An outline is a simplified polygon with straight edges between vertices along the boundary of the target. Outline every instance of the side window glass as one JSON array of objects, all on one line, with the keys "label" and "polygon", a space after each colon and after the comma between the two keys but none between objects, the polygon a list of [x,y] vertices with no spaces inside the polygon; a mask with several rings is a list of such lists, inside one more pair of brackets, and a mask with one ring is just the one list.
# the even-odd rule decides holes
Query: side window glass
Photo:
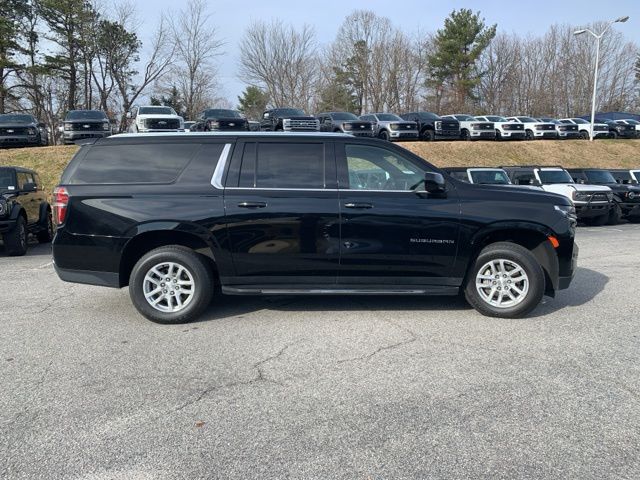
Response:
[{"label": "side window glass", "polygon": [[349,189],[358,190],[370,190],[409,191],[415,189],[424,178],[424,174],[426,170],[419,168],[411,162],[392,151],[382,148],[363,145],[345,145],[349,184]]},{"label": "side window glass", "polygon": [[[325,161],[324,144],[320,143],[259,143],[255,158],[255,177],[254,184],[256,188],[283,188],[306,189],[325,189]],[[241,171],[241,186],[245,186],[246,182],[250,182],[251,172],[245,173],[245,157],[243,163]],[[244,154],[250,156],[250,151]]]}]

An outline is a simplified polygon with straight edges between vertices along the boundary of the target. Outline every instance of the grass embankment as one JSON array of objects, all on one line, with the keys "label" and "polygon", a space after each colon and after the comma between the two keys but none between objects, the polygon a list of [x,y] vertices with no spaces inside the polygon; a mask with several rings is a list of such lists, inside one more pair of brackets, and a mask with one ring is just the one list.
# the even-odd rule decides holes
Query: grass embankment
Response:
[{"label": "grass embankment", "polygon": [[[532,141],[498,142],[483,141],[475,142],[406,142],[401,145],[440,167],[451,166],[488,166],[536,164],[545,165],[560,165],[567,167],[640,168],[640,139],[637,140],[598,140],[594,142],[576,140],[564,141]],[[34,169],[39,173],[47,190],[51,191],[58,182],[62,171],[78,148],[74,146],[53,146],[51,147],[8,149],[0,150],[0,165],[13,165]]]}]

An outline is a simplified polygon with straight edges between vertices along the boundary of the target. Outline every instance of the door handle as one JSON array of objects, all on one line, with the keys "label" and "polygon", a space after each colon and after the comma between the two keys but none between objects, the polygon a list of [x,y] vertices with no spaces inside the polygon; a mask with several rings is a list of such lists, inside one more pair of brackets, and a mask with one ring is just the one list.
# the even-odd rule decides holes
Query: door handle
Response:
[{"label": "door handle", "polygon": [[238,204],[238,207],[243,208],[263,208],[267,206],[267,202],[242,202]]},{"label": "door handle", "polygon": [[358,202],[354,203],[348,203],[344,204],[345,208],[360,209],[368,209],[373,208],[373,204],[369,203],[361,203]]}]

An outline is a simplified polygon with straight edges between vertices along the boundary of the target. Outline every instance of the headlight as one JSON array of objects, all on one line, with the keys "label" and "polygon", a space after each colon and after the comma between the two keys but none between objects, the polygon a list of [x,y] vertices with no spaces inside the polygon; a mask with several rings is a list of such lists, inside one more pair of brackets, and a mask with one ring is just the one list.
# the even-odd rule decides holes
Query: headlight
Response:
[{"label": "headlight", "polygon": [[220,125],[219,121],[209,121],[209,128],[219,128],[219,124]]},{"label": "headlight", "polygon": [[607,195],[606,195],[608,200],[611,201],[613,200],[613,193],[607,193]]},{"label": "headlight", "polygon": [[353,125],[350,123],[343,123],[343,129],[346,130],[351,130],[353,129]]},{"label": "headlight", "polygon": [[393,123],[389,125],[389,128],[394,131],[399,129],[399,125]]},{"label": "headlight", "polygon": [[103,130],[108,131],[110,128],[110,124],[109,122],[105,122],[104,124],[103,122]]},{"label": "headlight", "polygon": [[442,128],[442,121],[438,121],[434,122],[435,129],[441,130]]},{"label": "headlight", "polygon": [[555,204],[554,209],[559,212],[566,217],[575,219],[576,217],[576,211],[574,206],[572,205],[556,205]]},{"label": "headlight", "polygon": [[635,192],[631,191],[627,193],[627,197],[630,199],[634,199],[637,195]]},{"label": "headlight", "polygon": [[65,123],[64,126],[64,130],[67,131],[71,131],[72,129],[72,124],[70,123]]}]

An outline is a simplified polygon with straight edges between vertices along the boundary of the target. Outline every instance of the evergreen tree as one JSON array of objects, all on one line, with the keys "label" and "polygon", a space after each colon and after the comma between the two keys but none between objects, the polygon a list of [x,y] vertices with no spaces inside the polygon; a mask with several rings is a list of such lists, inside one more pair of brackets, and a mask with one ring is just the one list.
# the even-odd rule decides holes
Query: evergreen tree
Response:
[{"label": "evergreen tree", "polygon": [[173,85],[169,91],[168,95],[162,95],[159,97],[151,96],[150,101],[151,105],[172,107],[176,112],[176,113],[186,119],[186,113],[185,102],[181,98],[178,88]]},{"label": "evergreen tree", "polygon": [[269,101],[268,94],[257,86],[250,85],[246,88],[242,95],[238,97],[239,104],[237,108],[249,119],[257,119],[261,118],[263,112],[266,108]]},{"label": "evergreen tree", "polygon": [[462,9],[458,11],[454,10],[446,20],[443,29],[438,30],[434,43],[435,50],[428,58],[428,85],[436,90],[438,101],[447,96],[452,97],[450,108],[459,111],[464,110],[470,99],[474,99],[474,92],[480,81],[481,75],[478,71],[477,64],[480,57],[496,34],[496,25],[487,27],[479,12],[474,14],[470,9]]},{"label": "evergreen tree", "polygon": [[339,68],[333,67],[334,74],[330,81],[325,87],[320,90],[319,95],[318,111],[345,111],[353,113],[360,114],[360,106],[347,72]]},{"label": "evergreen tree", "polygon": [[24,31],[23,27],[24,19],[28,14],[30,7],[27,0],[2,0],[0,3],[0,113],[5,113],[6,102],[10,97],[11,93],[11,89],[9,85],[9,78],[16,70],[22,68],[16,58],[17,55],[24,52],[24,47],[20,41],[23,37]]}]

